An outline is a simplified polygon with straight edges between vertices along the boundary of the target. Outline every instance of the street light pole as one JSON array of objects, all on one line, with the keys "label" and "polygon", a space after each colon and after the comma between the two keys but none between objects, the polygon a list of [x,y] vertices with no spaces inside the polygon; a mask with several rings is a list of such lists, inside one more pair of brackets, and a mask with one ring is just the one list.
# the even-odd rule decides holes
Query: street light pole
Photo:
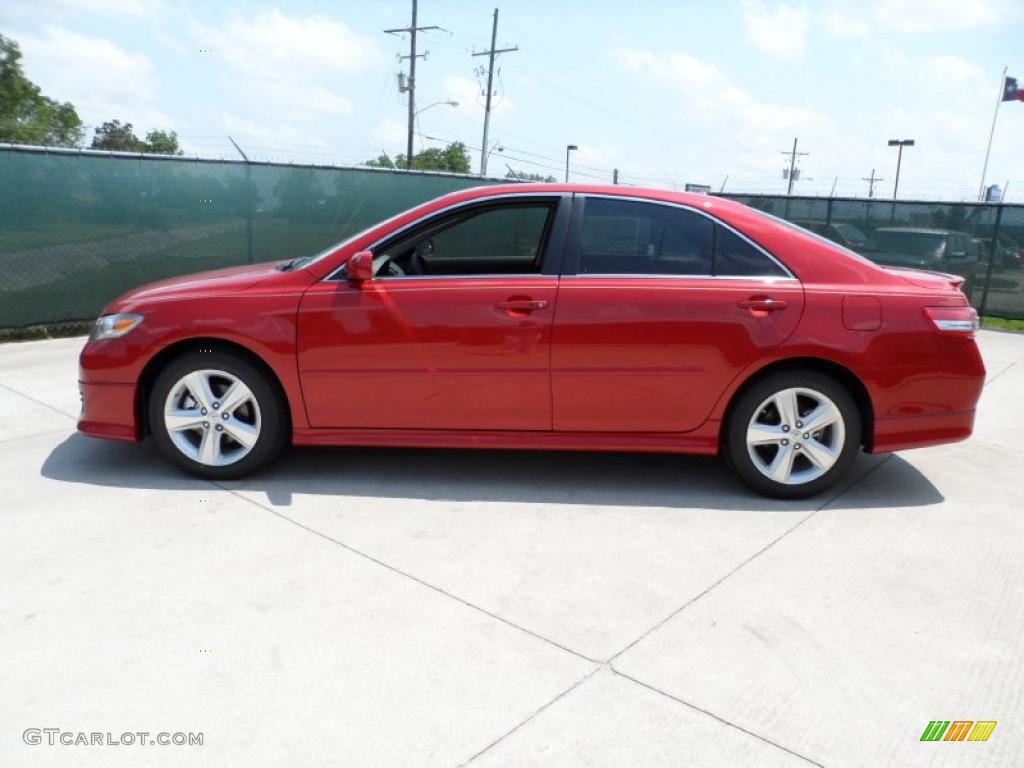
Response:
[{"label": "street light pole", "polygon": [[566,148],[566,159],[565,182],[568,183],[569,181],[569,172],[570,152],[578,149],[578,145],[570,144]]},{"label": "street light pole", "polygon": [[905,146],[915,146],[915,141],[911,139],[898,140],[894,139],[888,141],[888,146],[894,146],[898,147],[898,156],[896,173],[894,185],[893,200],[897,200],[898,187],[901,167],[902,151]]}]

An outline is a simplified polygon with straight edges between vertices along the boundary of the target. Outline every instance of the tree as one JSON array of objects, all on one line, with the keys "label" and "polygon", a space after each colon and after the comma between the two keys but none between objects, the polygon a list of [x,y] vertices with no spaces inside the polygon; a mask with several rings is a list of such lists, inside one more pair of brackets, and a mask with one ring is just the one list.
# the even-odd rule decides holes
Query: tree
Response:
[{"label": "tree", "polygon": [[382,152],[376,159],[367,160],[363,165],[370,167],[394,169],[395,165],[394,161],[390,158],[386,152]]},{"label": "tree", "polygon": [[147,133],[145,143],[146,147],[143,151],[156,154],[178,155],[182,155],[183,153],[179,146],[177,133],[174,131],[166,131],[154,129]]},{"label": "tree", "polygon": [[[423,150],[413,156],[412,169],[416,170],[437,171],[464,174],[469,174],[471,170],[471,160],[465,144],[461,142],[453,142],[443,149],[434,147]],[[400,154],[393,160],[384,152],[377,158],[366,161],[364,165],[370,167],[401,169],[407,168],[405,154]]]},{"label": "tree", "polygon": [[119,120],[111,120],[96,128],[91,147],[97,149],[113,151],[136,152],[144,152],[145,143],[134,135],[132,123],[121,124]]},{"label": "tree", "polygon": [[179,155],[183,154],[179,147],[177,135],[175,131],[152,130],[146,135],[146,139],[142,140],[135,136],[131,122],[123,124],[118,120],[112,120],[104,123],[96,129],[91,148],[112,151],[136,152],[145,153]]},{"label": "tree", "polygon": [[20,64],[21,52],[17,42],[0,35],[0,141],[67,147],[80,146],[84,132],[81,120],[70,102],[61,103],[42,94],[39,88],[25,76]]},{"label": "tree", "polygon": [[524,181],[553,183],[557,181],[555,177],[550,175],[546,176],[538,173],[525,173],[520,171],[516,171],[510,168],[506,174],[506,178],[511,178]]}]

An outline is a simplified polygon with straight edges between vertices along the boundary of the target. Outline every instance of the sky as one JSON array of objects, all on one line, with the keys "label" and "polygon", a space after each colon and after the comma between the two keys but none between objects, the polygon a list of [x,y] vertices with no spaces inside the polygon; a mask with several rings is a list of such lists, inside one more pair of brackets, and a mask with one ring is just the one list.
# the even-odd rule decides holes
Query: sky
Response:
[{"label": "sky", "polygon": [[[734,192],[785,192],[785,153],[799,137],[797,193],[867,196],[872,168],[881,179],[875,196],[891,197],[897,156],[886,140],[912,138],[916,145],[903,151],[900,199],[975,200],[1004,66],[1024,84],[1024,3],[1019,0],[704,0],[629,0],[505,0],[500,6],[498,45],[519,50],[498,56],[489,145],[489,174],[503,176],[509,168],[564,178],[565,146],[572,143],[571,180],[609,182],[616,167],[623,183],[671,188],[694,182]],[[113,119],[132,123],[138,136],[153,128],[176,130],[187,155],[236,157],[229,135],[253,158],[346,166],[405,151],[406,97],[397,89],[398,55],[409,52],[407,36],[383,34],[383,29],[409,26],[411,0],[250,2],[171,0],[4,0],[0,5],[0,33],[20,43],[25,73],[51,97],[72,102],[89,127]],[[416,150],[458,140],[472,148],[474,169],[479,169],[485,81],[479,74],[489,42],[495,0],[419,0],[419,24],[443,28],[421,34],[419,48],[430,53],[417,64],[417,107],[438,103],[418,115]],[[999,110],[987,181],[1008,187],[1006,200],[1024,201],[1024,102],[1006,102]]]}]

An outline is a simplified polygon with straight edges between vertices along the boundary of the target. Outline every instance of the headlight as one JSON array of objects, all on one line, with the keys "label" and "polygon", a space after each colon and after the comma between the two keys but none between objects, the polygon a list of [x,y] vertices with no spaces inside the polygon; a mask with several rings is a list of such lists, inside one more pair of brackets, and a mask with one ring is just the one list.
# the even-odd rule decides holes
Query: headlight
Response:
[{"label": "headlight", "polygon": [[124,313],[100,316],[97,320],[90,338],[94,340],[116,338],[123,336],[132,330],[142,322],[143,316],[137,314]]}]

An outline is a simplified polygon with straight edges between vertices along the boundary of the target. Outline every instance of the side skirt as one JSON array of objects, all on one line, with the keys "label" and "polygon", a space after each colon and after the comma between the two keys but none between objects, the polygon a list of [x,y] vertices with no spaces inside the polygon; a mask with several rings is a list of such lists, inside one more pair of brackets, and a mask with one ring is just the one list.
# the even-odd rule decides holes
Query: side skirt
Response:
[{"label": "side skirt", "polygon": [[714,454],[718,451],[717,426],[706,423],[699,430],[689,433],[591,433],[569,432],[422,430],[362,429],[294,429],[293,445],[349,445],[370,446],[544,450],[646,452],[659,453]]}]

